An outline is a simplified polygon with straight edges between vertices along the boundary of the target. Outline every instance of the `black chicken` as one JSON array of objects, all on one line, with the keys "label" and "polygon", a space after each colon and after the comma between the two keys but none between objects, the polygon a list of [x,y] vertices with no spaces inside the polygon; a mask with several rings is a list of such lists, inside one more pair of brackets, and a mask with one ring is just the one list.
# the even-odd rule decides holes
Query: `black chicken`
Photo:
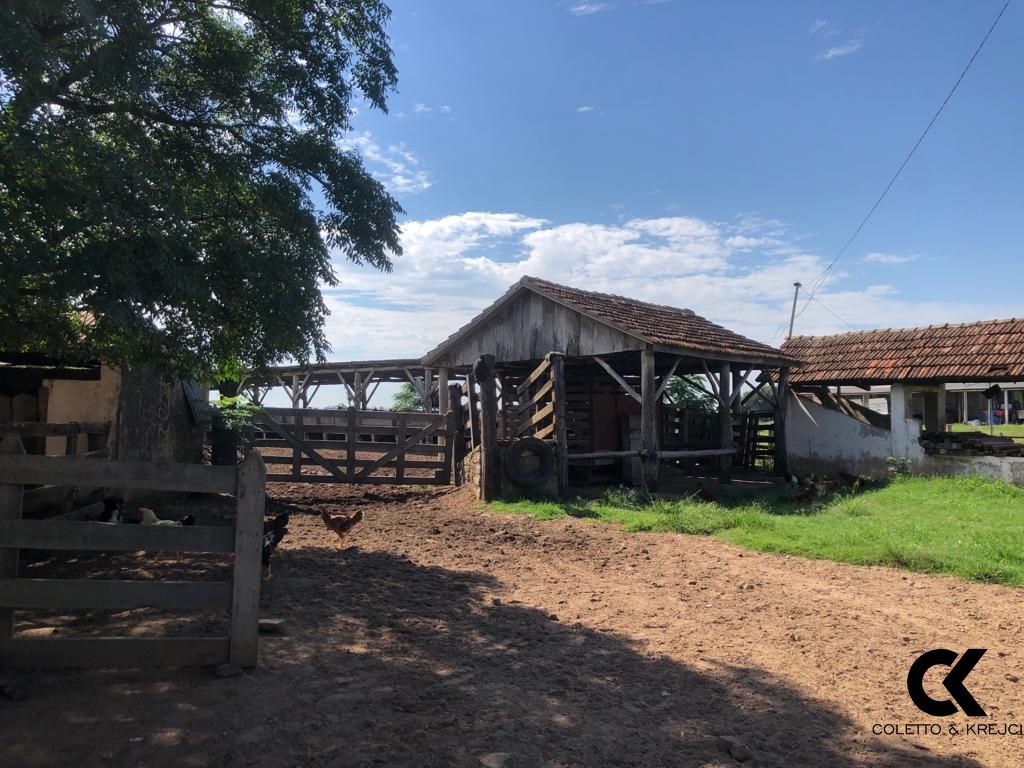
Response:
[{"label": "black chicken", "polygon": [[264,526],[264,532],[262,544],[262,565],[269,577],[270,573],[270,559],[277,546],[283,539],[288,532],[289,513],[285,512],[277,515],[270,521],[265,521]]}]

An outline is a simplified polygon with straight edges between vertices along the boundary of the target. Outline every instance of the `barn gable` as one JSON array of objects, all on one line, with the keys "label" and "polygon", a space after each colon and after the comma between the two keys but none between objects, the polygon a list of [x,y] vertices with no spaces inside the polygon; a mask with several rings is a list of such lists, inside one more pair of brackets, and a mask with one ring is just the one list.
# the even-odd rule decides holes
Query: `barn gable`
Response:
[{"label": "barn gable", "polygon": [[524,277],[498,300],[423,358],[423,365],[466,366],[485,353],[494,354],[496,363],[539,360],[552,351],[562,352],[571,357],[587,357],[639,350],[649,347],[672,354],[702,358],[753,363],[759,367],[790,366],[798,361],[779,350],[744,337],[697,315],[691,310],[648,303],[613,295],[580,290],[532,277]]},{"label": "barn gable", "polygon": [[571,357],[589,356],[644,349],[643,340],[570,308],[519,283],[493,305],[424,358],[424,364],[446,364],[453,367],[470,365],[484,353],[494,354],[496,363],[539,360],[552,351],[561,351]]}]

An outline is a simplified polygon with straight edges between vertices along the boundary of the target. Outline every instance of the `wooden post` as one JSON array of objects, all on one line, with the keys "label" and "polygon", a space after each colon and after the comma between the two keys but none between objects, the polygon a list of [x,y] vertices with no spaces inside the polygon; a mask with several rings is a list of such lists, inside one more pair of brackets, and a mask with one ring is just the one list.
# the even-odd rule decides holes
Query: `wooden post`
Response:
[{"label": "wooden post", "polygon": [[[397,424],[396,445],[404,445],[407,435],[407,421],[408,417],[406,413],[400,413],[397,418]],[[395,472],[396,482],[400,483],[404,480],[406,451],[400,450],[396,457],[396,465]]]},{"label": "wooden post", "polygon": [[353,398],[350,404],[357,409],[366,410],[365,395],[365,388],[362,381],[362,373],[356,370],[353,374]]},{"label": "wooden post", "polygon": [[466,440],[465,429],[466,419],[462,403],[462,387],[458,384],[449,384],[449,404],[452,411],[455,415],[453,430],[449,440],[453,444],[451,453],[452,465],[450,477],[456,486],[461,486],[463,482],[463,471],[466,448]]},{"label": "wooden post", "polygon": [[477,377],[471,373],[467,378],[468,388],[468,406],[470,410],[471,432],[471,441],[474,448],[481,444],[479,402],[479,396],[476,390]]},{"label": "wooden post", "polygon": [[552,352],[547,356],[550,364],[550,374],[552,385],[553,422],[556,451],[558,489],[560,496],[568,490],[568,456],[567,435],[566,390],[564,358],[564,353]]},{"label": "wooden post", "polygon": [[422,380],[423,384],[422,400],[423,402],[423,411],[429,413],[432,411],[432,399],[433,369],[429,367],[424,367]]},{"label": "wooden post", "polygon": [[358,439],[356,424],[356,408],[350,407],[347,412],[346,443],[346,476],[350,482],[355,475],[356,447],[356,443]]},{"label": "wooden post", "polygon": [[262,545],[264,521],[266,472],[264,463],[258,451],[251,450],[238,468],[236,497],[237,511],[235,526],[235,555],[231,620],[230,661],[243,667],[256,667],[258,655],[258,625],[260,596],[262,577]]},{"label": "wooden post", "polygon": [[[0,484],[0,520],[19,520],[22,514],[23,488],[20,484]],[[9,548],[0,548],[0,579],[13,579],[17,577],[19,555],[17,549]],[[15,455],[25,455],[25,449],[19,435],[15,434],[6,434],[0,441],[0,454]],[[0,642],[11,638],[14,630],[14,609],[0,607]]]},{"label": "wooden post", "polygon": [[438,391],[439,413],[445,414],[451,409],[450,404],[450,395],[448,373],[448,367],[440,367],[438,375]]},{"label": "wooden post", "polygon": [[459,443],[458,432],[461,425],[459,413],[454,410],[449,410],[445,415],[445,425],[444,432],[446,437],[443,468],[439,471],[439,483],[446,485],[451,484],[452,480],[456,473],[454,450]]},{"label": "wooden post", "polygon": [[304,418],[302,409],[293,409],[294,419],[294,437],[298,442],[293,446],[292,467],[292,477],[297,480],[301,476],[302,462],[302,453],[298,444],[303,442],[305,437],[304,430]]},{"label": "wooden post", "polygon": [[[720,439],[720,448],[725,449],[733,448],[733,430],[731,400],[731,393],[732,377],[731,366],[729,362],[721,362],[718,387]],[[720,469],[720,481],[724,483],[731,483],[731,473],[733,461],[733,455],[722,455]]]},{"label": "wooden post", "polygon": [[656,416],[657,386],[655,371],[655,354],[652,348],[645,348],[641,353],[641,449],[643,484],[650,491],[656,490],[658,475],[658,440]]},{"label": "wooden post", "polygon": [[777,392],[778,401],[774,421],[774,470],[776,474],[784,476],[788,475],[788,460],[786,444],[786,414],[788,408],[789,368],[781,368]]},{"label": "wooden post", "polygon": [[481,500],[490,501],[498,498],[500,487],[500,471],[497,442],[497,402],[495,382],[494,356],[486,353],[478,359],[474,366],[474,377],[479,384],[481,444]]}]

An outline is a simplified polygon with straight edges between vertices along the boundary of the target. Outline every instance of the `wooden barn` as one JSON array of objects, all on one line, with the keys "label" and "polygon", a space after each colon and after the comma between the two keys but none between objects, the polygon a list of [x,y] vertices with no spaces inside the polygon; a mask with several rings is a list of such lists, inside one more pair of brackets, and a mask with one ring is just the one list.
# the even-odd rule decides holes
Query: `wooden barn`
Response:
[{"label": "wooden barn", "polygon": [[[653,488],[657,484],[660,461],[714,461],[726,478],[742,450],[741,387],[753,373],[775,394],[768,402],[785,404],[787,398],[777,397],[797,359],[775,348],[752,340],[713,323],[691,311],[563,286],[533,277],[524,277],[487,309],[422,358],[423,367],[444,372],[443,389],[450,375],[473,370],[469,393],[473,445],[488,442],[488,401],[493,391],[483,383],[494,375],[496,397],[493,440],[506,446],[527,435],[549,442],[556,448],[559,488],[589,482],[628,482]],[[664,402],[664,393],[672,375],[700,375],[717,406],[717,414],[681,414]],[[784,469],[784,410],[773,407],[770,420],[777,470]]]}]

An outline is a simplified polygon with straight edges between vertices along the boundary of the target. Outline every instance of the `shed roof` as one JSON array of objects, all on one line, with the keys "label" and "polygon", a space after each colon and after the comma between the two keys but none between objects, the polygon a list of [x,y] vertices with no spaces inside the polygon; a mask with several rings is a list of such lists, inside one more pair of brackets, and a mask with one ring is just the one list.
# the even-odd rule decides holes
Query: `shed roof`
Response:
[{"label": "shed roof", "polygon": [[688,309],[650,303],[615,295],[582,290],[554,283],[534,277],[524,276],[493,304],[424,357],[424,362],[431,363],[439,359],[448,347],[469,334],[510,300],[524,290],[532,291],[592,319],[650,344],[668,348],[683,355],[714,357],[774,366],[791,366],[799,363],[796,358],[768,345],[752,340],[711,322]]},{"label": "shed roof", "polygon": [[862,383],[866,384],[914,381],[1006,381],[1024,378],[1024,318],[902,329],[889,329],[824,336],[800,336],[789,339],[782,346],[783,351],[804,360],[804,364],[790,375],[793,383],[832,385]]}]

